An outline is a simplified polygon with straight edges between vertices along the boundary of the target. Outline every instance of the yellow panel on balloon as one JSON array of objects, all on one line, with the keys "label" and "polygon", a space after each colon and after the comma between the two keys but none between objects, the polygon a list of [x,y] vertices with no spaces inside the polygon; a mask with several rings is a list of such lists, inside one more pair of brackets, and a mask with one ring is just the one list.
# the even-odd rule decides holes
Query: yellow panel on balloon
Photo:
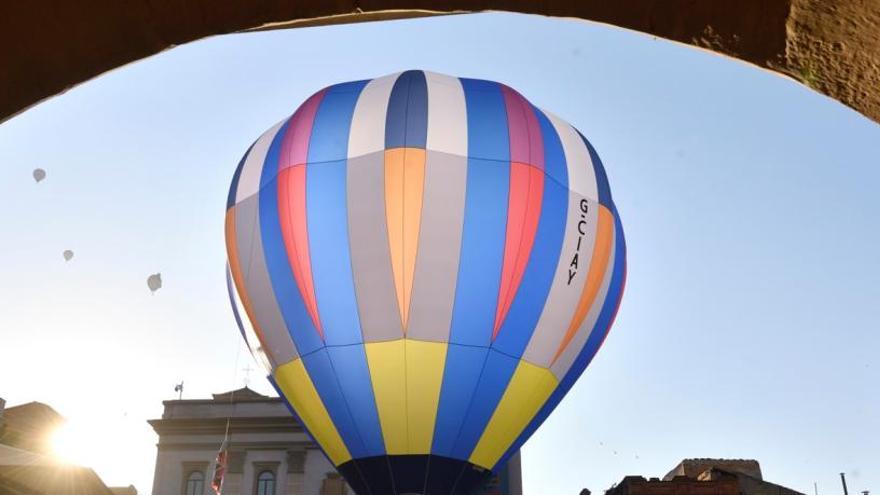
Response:
[{"label": "yellow panel on balloon", "polygon": [[521,360],[487,427],[469,459],[471,463],[489,469],[493,467],[534,417],[559,384],[550,370],[532,364]]},{"label": "yellow panel on balloon", "polygon": [[394,341],[367,343],[365,347],[370,374],[384,441],[387,454],[392,455],[407,454],[406,381],[406,369],[404,351],[405,346],[404,339]]},{"label": "yellow panel on balloon", "polygon": [[429,454],[431,449],[436,418],[448,344],[446,343],[419,341],[406,339],[407,403],[409,454]]},{"label": "yellow panel on balloon", "polygon": [[351,455],[340,436],[303,365],[302,360],[298,358],[277,368],[274,374],[275,381],[308,430],[323,448],[333,464],[337,466],[351,459]]},{"label": "yellow panel on balloon", "polygon": [[386,451],[389,455],[430,454],[446,355],[447,343],[428,342],[401,339],[396,341],[367,343],[365,347]]}]

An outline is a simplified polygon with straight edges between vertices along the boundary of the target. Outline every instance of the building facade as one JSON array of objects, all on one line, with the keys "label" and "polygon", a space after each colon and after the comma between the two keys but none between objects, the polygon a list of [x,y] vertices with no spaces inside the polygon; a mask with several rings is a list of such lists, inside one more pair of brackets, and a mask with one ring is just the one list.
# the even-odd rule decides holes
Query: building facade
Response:
[{"label": "building facade", "polygon": [[214,460],[226,437],[228,457],[223,489],[223,495],[291,495],[308,494],[346,495],[350,493],[331,465],[293,417],[280,399],[261,395],[247,388],[215,395],[210,400],[172,400],[163,402],[165,409],[162,418],[149,422],[159,436],[158,451],[153,486],[153,495],[204,495],[209,494]]},{"label": "building facade", "polygon": [[107,487],[92,469],[62,462],[53,455],[51,439],[56,430],[64,424],[65,419],[49,405],[33,402],[6,408],[4,399],[0,398],[0,495],[138,495],[132,486],[124,489]]},{"label": "building facade", "polygon": [[628,476],[605,493],[605,495],[804,495],[804,494],[777,484],[763,480],[759,463],[754,460],[704,459],[685,459],[669,472],[663,479],[655,478],[647,479],[641,476]]},{"label": "building facade", "polygon": [[[355,495],[296,420],[280,398],[264,396],[246,388],[200,400],[165,400],[163,417],[149,422],[159,436],[157,457],[152,494],[157,495],[212,495],[210,485],[215,459],[225,437],[227,448],[227,466],[222,489],[222,495]],[[487,495],[522,495],[519,454],[512,459],[506,472],[487,487]]]}]

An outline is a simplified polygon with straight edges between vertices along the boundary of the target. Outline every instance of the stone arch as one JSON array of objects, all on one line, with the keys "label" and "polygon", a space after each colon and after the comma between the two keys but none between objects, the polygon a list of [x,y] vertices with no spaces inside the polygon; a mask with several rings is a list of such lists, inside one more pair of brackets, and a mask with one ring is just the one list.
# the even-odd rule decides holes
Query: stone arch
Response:
[{"label": "stone arch", "polygon": [[81,1],[49,0],[41,2],[2,2],[0,16],[0,122],[41,101],[109,70],[185,43],[213,35],[245,31],[346,23],[491,10],[499,10],[589,20],[631,29],[721,53],[791,77],[847,105],[875,120],[880,120],[880,16],[880,3],[873,0],[738,0],[734,2],[681,0],[549,0],[540,2],[528,0],[421,0],[399,1],[377,0],[298,1],[286,0],[85,0]]}]

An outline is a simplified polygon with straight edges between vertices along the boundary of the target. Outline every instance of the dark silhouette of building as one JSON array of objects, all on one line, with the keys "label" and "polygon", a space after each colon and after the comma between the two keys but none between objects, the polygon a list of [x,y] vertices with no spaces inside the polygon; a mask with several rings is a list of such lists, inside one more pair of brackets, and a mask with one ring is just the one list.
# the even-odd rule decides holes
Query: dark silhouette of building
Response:
[{"label": "dark silhouette of building", "polygon": [[627,476],[612,488],[606,491],[606,495],[804,495],[797,491],[763,480],[759,463],[754,460],[698,459],[686,459],[681,462],[662,479],[656,478],[647,479],[641,476]]},{"label": "dark silhouette of building", "polygon": [[763,479],[761,469],[757,460],[733,459],[725,459],[695,458],[693,459],[684,459],[679,464],[663,477],[663,481],[670,481],[677,476],[685,476],[691,478],[696,478],[708,469],[713,468],[717,468],[731,472],[744,474],[757,479]]},{"label": "dark silhouette of building", "polygon": [[13,407],[5,408],[5,402],[0,398],[0,495],[115,495],[115,493],[136,494],[133,488],[126,492],[114,492],[104,484],[93,470],[85,467],[66,464],[57,460],[51,453],[51,439],[56,429],[64,423],[64,418],[48,405],[37,402],[33,402]]},{"label": "dark silhouette of building", "polygon": [[2,426],[0,426],[0,443],[12,447],[40,454],[51,454],[52,450],[51,443],[52,435],[65,421],[63,417],[48,405],[38,402],[32,402],[7,408],[2,413]]}]

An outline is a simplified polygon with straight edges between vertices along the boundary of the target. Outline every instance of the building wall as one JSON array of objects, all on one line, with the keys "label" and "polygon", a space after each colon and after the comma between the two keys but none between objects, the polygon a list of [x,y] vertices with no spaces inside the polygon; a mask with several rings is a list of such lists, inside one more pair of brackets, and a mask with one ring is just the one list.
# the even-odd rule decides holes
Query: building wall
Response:
[{"label": "building wall", "polygon": [[206,481],[210,479],[209,469],[213,454],[203,450],[184,450],[160,451],[157,456],[156,466],[153,483],[153,495],[170,495],[182,493],[183,481],[190,471],[200,465],[200,470],[204,473]]},{"label": "building wall", "polygon": [[48,405],[37,402],[31,402],[26,404],[5,408],[2,415],[3,426],[0,436],[0,443],[24,450],[48,455],[52,453],[52,435],[65,421],[63,417]]},{"label": "building wall", "polygon": [[734,472],[719,468],[711,467],[694,477],[679,475],[662,481],[656,478],[648,480],[639,476],[627,476],[613,488],[607,491],[605,495],[805,495],[796,491],[738,472]]},{"label": "building wall", "polygon": [[690,478],[696,478],[702,473],[712,468],[717,468],[732,472],[741,473],[758,479],[762,479],[762,474],[760,465],[756,460],[746,459],[726,459],[704,458],[696,458],[692,459],[684,459],[662,479],[667,482],[677,476],[686,476]]},{"label": "building wall", "polygon": [[717,468],[714,468],[701,475],[701,478],[711,480],[721,479],[727,477],[736,477],[741,495],[805,495],[794,490],[741,473],[736,473]]},{"label": "building wall", "polygon": [[[265,470],[273,471],[276,483],[275,495],[320,495],[325,478],[336,475],[335,469],[294,420],[287,409],[280,400],[266,398],[242,402],[204,401],[167,401],[162,419],[150,421],[154,428],[160,434],[152,494],[157,495],[175,495],[184,493],[186,477],[195,469],[203,472],[205,479],[203,495],[209,495],[214,460],[224,439],[226,418],[231,418],[227,443],[228,460],[222,493],[226,495],[255,495],[258,475]],[[346,486],[346,494],[354,494]]]},{"label": "building wall", "polygon": [[256,485],[257,476],[265,470],[271,471],[275,474],[276,484],[276,493],[282,494],[286,492],[288,468],[287,467],[287,452],[283,450],[253,450],[245,452],[242,477],[242,485],[240,490],[236,492],[230,492],[230,495],[248,495],[254,492]]},{"label": "building wall", "polygon": [[[233,442],[229,452],[229,462],[223,490],[223,495],[252,495],[255,491],[257,475],[265,469],[272,470],[276,475],[276,495],[320,495],[322,483],[328,474],[336,474],[335,469],[318,449],[311,448],[303,449],[301,455],[305,458],[299,468],[289,462],[290,455],[298,453],[285,449],[262,449],[256,446],[250,450],[237,450]],[[205,495],[209,493],[207,485],[213,474],[213,462],[217,453],[217,449],[205,449],[188,449],[160,450],[157,459],[153,488],[153,495],[175,495],[183,492],[186,477],[196,468],[205,474],[206,484]],[[241,456],[240,462],[234,458]]]},{"label": "building wall", "polygon": [[669,481],[662,481],[654,479],[649,481],[642,477],[634,476],[628,476],[615,487],[608,491],[606,495],[740,495],[737,481],[734,477],[709,482],[693,479],[679,478]]},{"label": "building wall", "polygon": [[782,486],[745,476],[739,477],[741,491],[743,495],[805,495],[801,493]]}]

